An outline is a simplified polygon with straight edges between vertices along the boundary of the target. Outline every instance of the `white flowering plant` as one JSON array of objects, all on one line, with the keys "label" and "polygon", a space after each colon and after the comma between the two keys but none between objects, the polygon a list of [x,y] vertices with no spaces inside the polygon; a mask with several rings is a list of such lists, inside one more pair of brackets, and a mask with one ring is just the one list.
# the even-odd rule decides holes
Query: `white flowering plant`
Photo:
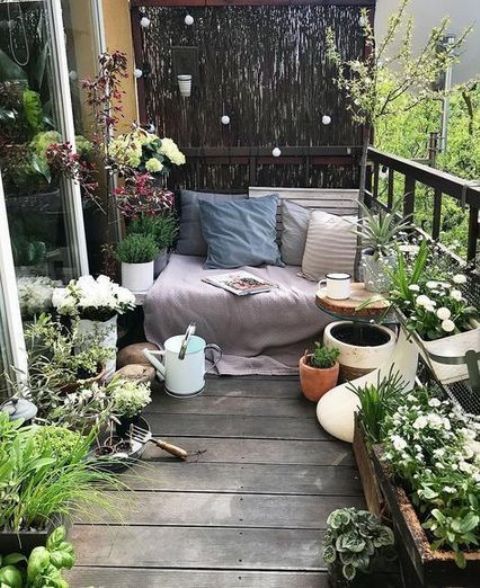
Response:
[{"label": "white flowering plant", "polygon": [[87,275],[71,281],[65,288],[56,288],[53,292],[52,300],[54,308],[60,315],[96,321],[105,321],[118,314],[122,314],[135,307],[135,296],[129,290],[118,285],[107,276],[101,275],[95,279],[92,275]]},{"label": "white flowering plant", "polygon": [[52,297],[54,289],[61,285],[61,281],[55,281],[45,276],[33,277],[20,277],[17,281],[17,287],[22,318],[25,320],[29,320],[42,313],[49,312],[53,309]]},{"label": "white flowering plant", "polygon": [[133,170],[149,173],[153,176],[167,176],[174,166],[180,166],[186,163],[185,155],[180,150],[175,142],[169,138],[161,138],[138,127],[131,132],[120,135],[111,142],[109,154],[115,166],[121,173],[128,174]]},{"label": "white flowering plant", "polygon": [[436,268],[432,254],[426,241],[422,241],[415,260],[412,264],[403,253],[399,253],[397,264],[392,273],[392,286],[389,296],[391,303],[400,310],[407,319],[407,328],[418,333],[422,339],[429,341],[470,330],[479,315],[478,310],[467,302],[461,289],[467,282],[467,277],[459,272],[452,277]]},{"label": "white flowering plant", "polygon": [[50,405],[47,412],[44,416],[48,422],[53,423],[75,430],[85,432],[107,421],[112,414],[113,404],[111,399],[107,393],[105,387],[95,382],[93,382],[72,393],[56,395],[50,399]]},{"label": "white flowering plant", "polygon": [[405,396],[395,412],[385,420],[384,453],[383,458],[390,466],[395,478],[408,493],[425,528],[431,536],[433,549],[447,548],[455,552],[457,565],[464,567],[466,562],[463,551],[474,548],[480,544],[480,443],[478,439],[480,432],[480,419],[466,417],[450,401],[437,399],[427,388],[421,388]]},{"label": "white flowering plant", "polygon": [[133,418],[139,415],[142,411],[151,401],[151,396],[150,385],[122,378],[115,378],[107,385],[107,391],[112,401],[113,411],[118,417]]}]

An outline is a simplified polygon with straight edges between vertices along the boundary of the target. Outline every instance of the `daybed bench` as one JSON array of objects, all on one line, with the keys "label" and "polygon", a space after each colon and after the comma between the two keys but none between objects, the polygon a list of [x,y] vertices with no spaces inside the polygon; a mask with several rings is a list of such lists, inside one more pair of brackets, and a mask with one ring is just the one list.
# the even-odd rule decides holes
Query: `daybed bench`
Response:
[{"label": "daybed bench", "polygon": [[[224,355],[217,367],[217,373],[235,375],[260,374],[264,375],[297,373],[298,361],[303,353],[320,335],[325,325],[333,319],[315,306],[316,281],[310,281],[299,275],[302,268],[295,266],[284,266],[244,267],[247,271],[279,286],[266,293],[240,297],[203,282],[205,276],[237,271],[225,269],[204,269],[205,258],[173,253],[169,263],[146,296],[144,301],[145,331],[148,340],[160,345],[170,336],[181,334],[191,320],[197,324],[197,333],[209,343],[215,343],[221,347]],[[282,199],[295,200],[305,207],[324,210],[341,216],[356,214],[356,190],[343,190],[251,188],[249,198],[275,192]],[[277,220],[279,232],[283,224],[280,205]]]}]

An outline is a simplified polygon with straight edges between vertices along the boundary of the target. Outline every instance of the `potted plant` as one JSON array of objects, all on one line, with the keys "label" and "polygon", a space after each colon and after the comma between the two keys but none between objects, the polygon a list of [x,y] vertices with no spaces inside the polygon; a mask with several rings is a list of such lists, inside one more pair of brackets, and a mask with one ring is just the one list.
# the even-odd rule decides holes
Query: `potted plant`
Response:
[{"label": "potted plant", "polygon": [[370,512],[379,516],[383,513],[383,500],[374,468],[372,458],[372,446],[378,443],[383,439],[386,420],[394,411],[401,399],[406,385],[398,372],[394,373],[393,369],[384,377],[378,379],[376,384],[368,384],[358,387],[352,384],[349,388],[359,398],[359,409],[355,416],[355,424],[353,444],[353,450],[363,488],[366,503]]},{"label": "potted plant", "polygon": [[385,419],[381,444],[374,447],[374,465],[399,541],[399,546],[423,585],[477,586],[480,568],[480,516],[478,512],[478,484],[480,479],[479,442],[480,421],[478,417],[467,418],[447,400],[441,400],[435,396],[435,391],[427,388],[418,388],[414,392],[404,395],[393,413]]},{"label": "potted plant", "polygon": [[316,342],[313,353],[306,353],[300,360],[299,364],[301,388],[303,393],[306,398],[312,401],[317,402],[323,395],[337,384],[339,372],[339,365],[337,360],[340,352],[337,348],[322,346],[320,342]]},{"label": "potted plant", "polygon": [[396,205],[392,207],[391,211],[386,211],[381,208],[377,212],[359,202],[363,217],[357,223],[357,232],[361,238],[362,242],[366,247],[362,251],[362,265],[364,273],[364,279],[365,289],[372,292],[381,293],[389,291],[390,287],[390,274],[396,263],[396,251],[395,247],[396,241],[400,234],[408,228],[409,222],[400,215],[401,206],[404,201],[400,199]]},{"label": "potted plant", "polygon": [[119,422],[116,427],[117,434],[121,437],[125,437],[128,433],[130,426],[138,423],[138,419],[144,409],[151,401],[151,393],[149,384],[141,383],[126,379],[116,378],[107,386],[107,391],[112,401],[112,412],[117,418]]},{"label": "potted plant", "polygon": [[55,288],[59,286],[61,282],[52,280],[48,277],[41,276],[39,277],[29,276],[27,277],[19,277],[17,280],[17,288],[21,313],[23,321],[31,321],[37,316],[43,313],[51,312],[53,308],[52,296]]},{"label": "potted plant", "polygon": [[92,336],[101,342],[103,347],[112,350],[112,357],[106,362],[107,377],[113,375],[116,366],[117,322],[117,316],[135,308],[135,296],[127,289],[120,286],[111,280],[107,276],[101,275],[97,278],[87,275],[71,281],[65,288],[56,288],[53,293],[52,302],[57,312],[61,315],[78,320],[78,333],[86,339],[85,348],[89,345]]},{"label": "potted plant", "polygon": [[323,342],[326,347],[338,348],[340,352],[338,359],[340,366],[340,381],[350,381],[372,371],[388,361],[392,354],[396,343],[396,336],[394,332],[385,326],[368,323],[356,323],[349,321],[337,321],[328,324],[324,330]]},{"label": "potted plant", "polygon": [[344,508],[333,511],[327,519],[327,526],[323,546],[323,558],[327,566],[329,574],[329,583],[332,588],[350,588],[367,586],[372,581],[368,579],[368,575],[380,568],[382,561],[395,559],[395,552],[393,551],[394,537],[392,530],[383,524],[378,517],[366,511],[353,508]]},{"label": "potted plant", "polygon": [[158,246],[158,254],[154,261],[154,277],[156,278],[161,273],[168,263],[168,254],[178,232],[178,223],[176,215],[171,212],[155,216],[151,215],[144,215],[132,220],[128,227],[128,233],[139,233],[153,236]]},{"label": "potted plant", "polygon": [[108,496],[100,490],[98,483],[105,489],[115,490],[121,487],[114,477],[93,467],[89,457],[92,444],[97,434],[96,430],[85,436],[61,427],[21,427],[21,421],[11,421],[7,414],[0,412],[0,484],[2,492],[2,500],[0,504],[0,553],[4,554],[19,551],[26,555],[39,545],[44,545],[56,521],[89,512],[93,505],[109,509],[110,503]]},{"label": "potted plant", "polygon": [[397,266],[392,273],[392,285],[389,295],[390,302],[398,311],[404,327],[414,338],[425,361],[429,364],[439,381],[446,384],[465,379],[469,376],[466,364],[446,365],[430,358],[430,354],[437,356],[461,357],[470,349],[479,350],[480,344],[479,311],[469,303],[463,291],[467,286],[468,278],[462,273],[458,273],[458,268],[445,268],[437,260],[439,253],[425,241],[422,241],[414,262],[405,254],[399,254]]},{"label": "potted plant", "polygon": [[12,240],[12,250],[17,276],[21,277],[32,276],[39,272],[42,273],[42,265],[45,261],[47,251],[45,242],[33,240],[29,240],[24,237],[18,237],[13,239]]},{"label": "potted plant", "polygon": [[0,556],[0,586],[16,588],[32,588],[42,586],[55,586],[69,588],[61,571],[71,569],[75,562],[75,553],[72,545],[66,541],[66,529],[61,526],[53,530],[46,540],[45,546],[36,546],[28,556],[18,553],[12,553]]},{"label": "potted plant", "polygon": [[66,393],[73,392],[87,382],[100,381],[104,379],[106,374],[105,366],[107,361],[112,357],[112,349],[103,346],[100,337],[84,337],[79,329],[78,321],[73,321],[69,329],[46,314],[42,314],[25,329],[25,334],[29,359],[29,388],[39,409],[45,405],[49,404],[48,391],[60,391]]},{"label": "potted plant", "polygon": [[116,253],[118,259],[121,263],[122,281],[122,285],[132,291],[138,293],[145,292],[153,285],[154,260],[158,252],[158,247],[153,236],[133,233],[128,235],[118,244]]}]

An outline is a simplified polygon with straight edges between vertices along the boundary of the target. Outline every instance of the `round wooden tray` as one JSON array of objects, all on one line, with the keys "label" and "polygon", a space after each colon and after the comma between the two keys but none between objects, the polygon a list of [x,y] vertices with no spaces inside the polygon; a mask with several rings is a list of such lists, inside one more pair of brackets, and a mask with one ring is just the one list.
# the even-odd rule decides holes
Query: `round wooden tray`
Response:
[{"label": "round wooden tray", "polygon": [[319,308],[327,312],[339,317],[355,319],[374,320],[381,317],[386,313],[390,305],[388,301],[381,295],[366,290],[362,282],[351,284],[351,295],[348,299],[342,300],[338,300],[332,299],[327,297],[326,287],[320,288],[316,294],[316,303]]}]

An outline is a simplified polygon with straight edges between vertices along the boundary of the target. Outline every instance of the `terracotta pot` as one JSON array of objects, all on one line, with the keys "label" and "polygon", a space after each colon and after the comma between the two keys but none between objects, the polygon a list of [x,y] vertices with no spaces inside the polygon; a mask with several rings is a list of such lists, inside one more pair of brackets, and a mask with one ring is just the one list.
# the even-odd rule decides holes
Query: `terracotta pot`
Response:
[{"label": "terracotta pot", "polygon": [[310,366],[307,362],[312,355],[306,355],[301,358],[299,364],[301,388],[304,395],[307,399],[316,402],[327,392],[337,385],[339,370],[339,365],[337,361],[331,368],[318,368]]}]

